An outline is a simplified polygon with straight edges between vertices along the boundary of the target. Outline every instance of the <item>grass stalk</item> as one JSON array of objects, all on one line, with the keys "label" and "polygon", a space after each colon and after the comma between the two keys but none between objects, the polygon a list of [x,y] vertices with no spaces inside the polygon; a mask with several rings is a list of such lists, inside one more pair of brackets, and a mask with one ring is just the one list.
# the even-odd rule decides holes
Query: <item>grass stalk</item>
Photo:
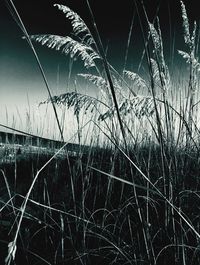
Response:
[{"label": "grass stalk", "polygon": [[14,18],[21,29],[24,35],[26,40],[32,51],[35,58],[40,71],[46,87],[53,109],[58,127],[60,133],[61,139],[64,143],[64,139],[62,129],[60,123],[55,105],[52,100],[52,95],[45,73],[38,56],[34,47],[24,24],[12,0],[7,0],[8,9],[9,9]]}]

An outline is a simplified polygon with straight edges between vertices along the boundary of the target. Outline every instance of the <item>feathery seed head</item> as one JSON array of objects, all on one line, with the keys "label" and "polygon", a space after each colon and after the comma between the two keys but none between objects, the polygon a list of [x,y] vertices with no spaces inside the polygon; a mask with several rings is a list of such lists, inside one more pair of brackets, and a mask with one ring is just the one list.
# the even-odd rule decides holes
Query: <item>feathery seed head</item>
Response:
[{"label": "feathery seed head", "polygon": [[86,68],[92,67],[96,66],[94,60],[100,58],[96,52],[91,47],[77,41],[68,36],[66,37],[55,35],[45,34],[47,35],[31,35],[30,38],[42,44],[42,45],[46,45],[48,48],[55,49],[62,52],[67,55],[70,54],[71,58],[75,59],[80,56]]},{"label": "feathery seed head", "polygon": [[190,32],[189,22],[186,9],[184,4],[183,1],[180,1],[181,5],[182,16],[183,22],[184,36],[184,40],[186,44],[190,46],[191,43]]},{"label": "feathery seed head", "polygon": [[74,34],[78,36],[79,35],[84,42],[88,44],[86,45],[90,45],[94,43],[95,43],[92,35],[91,34],[89,29],[85,23],[79,15],[68,7],[63,5],[58,4],[54,4],[55,8],[56,7],[64,13],[69,20],[71,20],[71,24],[73,29]]}]

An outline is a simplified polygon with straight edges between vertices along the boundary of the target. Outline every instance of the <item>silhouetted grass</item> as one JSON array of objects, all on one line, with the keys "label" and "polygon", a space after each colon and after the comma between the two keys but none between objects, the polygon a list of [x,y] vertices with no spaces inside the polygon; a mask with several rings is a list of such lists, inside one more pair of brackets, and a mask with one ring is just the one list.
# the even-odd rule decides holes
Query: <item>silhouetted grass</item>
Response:
[{"label": "silhouetted grass", "polygon": [[[75,157],[64,151],[67,143],[52,152],[48,149],[42,151],[39,145],[37,153],[31,152],[28,156],[23,146],[21,154],[15,151],[11,161],[1,161],[1,236],[2,260],[6,265],[15,264],[137,264],[159,265],[157,264],[196,265],[200,263],[199,242],[200,237],[199,230],[200,225],[199,212],[200,188],[199,175],[200,165],[199,161],[198,96],[197,92],[199,64],[197,55],[198,51],[197,27],[195,22],[191,33],[189,22],[184,4],[180,0],[180,8],[183,22],[184,40],[187,51],[179,51],[180,55],[185,59],[189,69],[189,79],[184,92],[179,88],[176,92],[173,87],[179,87],[180,83],[171,79],[170,71],[165,61],[160,23],[158,17],[151,23],[142,1],[141,6],[148,28],[148,37],[145,36],[144,28],[141,26],[149,80],[145,80],[136,73],[126,70],[120,75],[108,62],[89,2],[86,1],[94,27],[92,33],[80,16],[64,5],[56,5],[72,23],[74,38],[47,34],[28,36],[18,14],[17,19],[30,45],[34,40],[48,47],[61,51],[75,59],[80,57],[88,71],[91,67],[96,73],[79,75],[97,86],[102,93],[99,99],[76,92],[67,93],[51,97],[43,102],[73,108],[79,129],[77,133],[79,142]],[[94,125],[91,137],[91,144],[85,148],[81,134],[82,130],[80,123],[81,112],[93,113],[91,121]],[[141,15],[135,0],[136,10],[141,23]],[[141,89],[146,90],[143,96],[138,93]],[[106,140],[102,142],[99,139],[102,134]],[[60,131],[61,126],[56,115]]]}]

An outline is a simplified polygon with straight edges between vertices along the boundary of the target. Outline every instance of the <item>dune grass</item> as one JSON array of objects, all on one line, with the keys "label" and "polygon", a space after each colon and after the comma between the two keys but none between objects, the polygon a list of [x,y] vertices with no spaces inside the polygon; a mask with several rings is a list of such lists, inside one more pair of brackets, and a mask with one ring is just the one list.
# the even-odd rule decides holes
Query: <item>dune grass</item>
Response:
[{"label": "dune grass", "polygon": [[[14,163],[10,164],[1,163],[1,194],[0,209],[2,229],[0,243],[2,251],[1,262],[7,265],[14,264],[144,264],[156,265],[161,264],[200,264],[199,233],[200,222],[199,215],[200,184],[199,179],[199,152],[198,73],[199,69],[197,27],[195,22],[191,31],[184,3],[180,0],[180,12],[183,22],[184,39],[186,51],[178,51],[188,65],[189,74],[184,86],[173,77],[165,60],[161,30],[158,17],[150,23],[144,4],[141,5],[148,27],[147,37],[142,26],[141,29],[144,42],[144,52],[149,78],[144,78],[128,69],[120,73],[108,62],[89,2],[85,1],[95,28],[90,30],[80,16],[69,8],[62,5],[55,5],[72,23],[74,38],[54,35],[29,35],[22,26],[23,31],[37,58],[31,41],[35,41],[75,58],[79,57],[88,72],[78,75],[99,88],[99,98],[81,94],[76,91],[55,96],[51,96],[40,104],[51,103],[54,107],[59,105],[73,109],[78,126],[77,134],[80,148],[74,158],[67,151],[62,159],[57,156],[67,145],[67,141],[53,156],[43,152],[39,156],[19,157],[15,156]],[[92,134],[88,132],[90,143],[86,152],[83,152],[84,142],[80,120],[82,114],[90,116]],[[63,134],[57,113],[55,108],[55,114],[62,140]],[[16,14],[18,23],[22,23],[20,16]],[[141,13],[137,12],[141,23]],[[138,7],[135,0],[136,12]]]}]

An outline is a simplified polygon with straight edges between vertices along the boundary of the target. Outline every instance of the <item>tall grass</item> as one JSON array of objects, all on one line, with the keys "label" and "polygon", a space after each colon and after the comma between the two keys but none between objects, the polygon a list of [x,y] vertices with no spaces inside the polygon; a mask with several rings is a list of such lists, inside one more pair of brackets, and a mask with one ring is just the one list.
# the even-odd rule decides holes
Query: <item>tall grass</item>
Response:
[{"label": "tall grass", "polygon": [[[80,16],[69,8],[62,5],[54,5],[71,21],[74,38],[54,35],[36,35],[26,36],[30,42],[35,41],[68,55],[73,59],[80,58],[88,72],[78,75],[99,88],[99,98],[81,94],[76,91],[50,97],[40,104],[62,105],[66,108],[73,108],[78,126],[79,151],[76,158],[72,157],[66,152],[65,159],[55,159],[67,143],[51,157],[43,155],[38,159],[16,160],[14,169],[18,168],[18,185],[27,178],[23,192],[12,185],[13,168],[4,164],[1,173],[3,177],[2,187],[5,187],[0,211],[3,217],[6,242],[8,249],[5,264],[20,264],[23,255],[23,264],[31,264],[35,262],[42,264],[91,264],[95,262],[101,264],[200,264],[199,243],[199,216],[198,212],[199,188],[199,149],[198,80],[199,63],[198,56],[197,26],[195,22],[191,33],[189,21],[184,3],[180,0],[180,8],[183,24],[184,40],[187,51],[177,51],[189,65],[189,78],[183,88],[181,83],[173,79],[165,59],[161,28],[158,17],[150,23],[143,1],[141,6],[148,30],[147,37],[144,32],[137,2],[134,3],[140,20],[148,73],[148,78],[141,77],[139,74],[126,69],[121,74],[108,62],[89,1],[86,1],[94,28],[90,30]],[[90,121],[92,133],[88,132],[91,142],[84,153],[84,141],[81,136],[82,128],[81,117],[86,114],[91,115]],[[103,136],[103,141],[99,139]]]}]

